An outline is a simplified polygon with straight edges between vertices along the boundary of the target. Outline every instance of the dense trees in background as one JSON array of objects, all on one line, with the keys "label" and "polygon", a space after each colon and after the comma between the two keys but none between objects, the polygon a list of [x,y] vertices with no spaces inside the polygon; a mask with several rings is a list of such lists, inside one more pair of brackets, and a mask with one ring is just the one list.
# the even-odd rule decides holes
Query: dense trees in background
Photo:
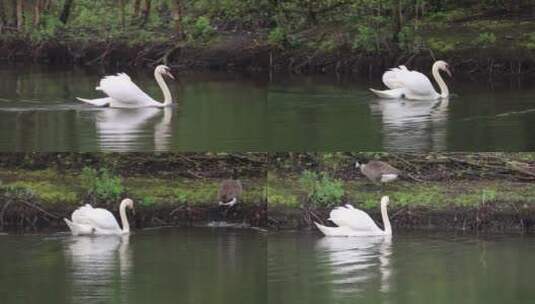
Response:
[{"label": "dense trees in background", "polygon": [[[413,47],[416,39],[415,32],[423,25],[481,18],[491,19],[497,17],[513,20],[523,20],[535,17],[535,0],[316,0],[1,0],[0,5],[0,34],[21,35],[37,41],[53,39],[82,38],[128,37],[131,42],[169,39],[170,36],[189,41],[204,40],[221,31],[263,33],[271,44],[284,47],[300,47],[307,36],[316,35],[322,49],[327,49],[343,44],[356,48],[369,51],[397,46],[403,48]],[[492,41],[492,35],[481,38]]]}]

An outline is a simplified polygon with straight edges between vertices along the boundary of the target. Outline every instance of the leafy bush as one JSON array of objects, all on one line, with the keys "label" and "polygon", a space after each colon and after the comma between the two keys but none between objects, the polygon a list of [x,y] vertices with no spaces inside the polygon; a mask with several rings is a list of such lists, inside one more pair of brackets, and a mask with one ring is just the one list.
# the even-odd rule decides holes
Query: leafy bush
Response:
[{"label": "leafy bush", "polygon": [[268,41],[271,45],[276,46],[283,46],[287,41],[287,34],[285,30],[281,27],[275,27],[275,28],[271,30],[268,36]]},{"label": "leafy bush", "polygon": [[427,46],[432,50],[439,53],[444,52],[452,51],[455,47],[454,43],[449,43],[445,41],[432,38],[427,40]]},{"label": "leafy bush", "polygon": [[326,206],[340,203],[344,193],[343,184],[340,180],[329,177],[327,173],[324,172],[319,174],[309,171],[304,171],[299,181],[301,185],[307,192],[307,197],[309,201],[315,205],[322,206]]},{"label": "leafy bush", "polygon": [[177,190],[175,193],[175,197],[177,202],[181,204],[188,202],[188,196],[185,192]]},{"label": "leafy bush", "polygon": [[477,46],[481,46],[485,47],[493,45],[496,41],[496,37],[494,33],[490,32],[483,32],[474,40],[474,44]]},{"label": "leafy bush", "polygon": [[398,44],[400,48],[401,49],[408,52],[413,52],[421,48],[423,43],[421,36],[417,35],[413,28],[410,26],[404,26],[401,30],[398,35],[399,40]]},{"label": "leafy bush", "polygon": [[372,52],[376,50],[376,46],[377,34],[375,30],[369,26],[359,25],[357,29],[357,33],[354,39],[353,44],[353,48],[356,49],[363,50],[368,52]]},{"label": "leafy bush", "polygon": [[141,203],[142,206],[148,207],[154,205],[156,203],[156,199],[152,196],[145,196],[147,197],[143,197],[140,203]]},{"label": "leafy bush", "polygon": [[112,175],[107,169],[101,169],[97,171],[96,169],[85,167],[82,171],[81,178],[83,187],[85,187],[90,195],[94,195],[97,199],[108,200],[117,200],[121,195],[124,191],[121,181],[120,177]]},{"label": "leafy bush", "polygon": [[533,33],[525,34],[524,37],[525,35],[524,43],[524,47],[530,50],[535,50],[535,32]]},{"label": "leafy bush", "polygon": [[189,40],[194,40],[206,41],[210,39],[215,33],[215,29],[211,26],[209,18],[205,16],[201,16],[195,19],[191,18],[190,16],[185,17],[183,22],[184,24],[184,29],[185,33]]}]

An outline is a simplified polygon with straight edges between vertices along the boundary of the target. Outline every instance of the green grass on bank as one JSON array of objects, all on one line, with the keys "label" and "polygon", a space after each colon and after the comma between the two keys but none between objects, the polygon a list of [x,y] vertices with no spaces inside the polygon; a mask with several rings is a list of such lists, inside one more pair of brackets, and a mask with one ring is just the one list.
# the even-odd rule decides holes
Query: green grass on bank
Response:
[{"label": "green grass on bank", "polygon": [[[106,193],[108,187],[115,191],[120,190],[116,198],[103,196],[96,199],[114,201],[127,196],[135,200],[137,204],[147,207],[162,204],[212,205],[216,203],[216,198],[220,180],[210,179],[193,179],[152,176],[148,177],[142,176],[114,176],[110,173],[111,177],[97,181],[98,187],[104,188],[100,193]],[[82,174],[72,172],[66,173],[61,173],[49,169],[45,170],[5,170],[0,173],[0,194],[15,196],[19,193],[29,194],[33,198],[46,205],[63,204],[77,205],[86,199],[92,190],[84,178]],[[265,193],[265,180],[250,179],[242,180],[244,191],[241,198],[242,203],[258,203],[264,201]],[[119,185],[115,184],[112,179],[118,177]]]},{"label": "green grass on bank", "polygon": [[[343,181],[344,195],[340,202],[331,204],[349,203],[364,209],[370,209],[377,208],[381,195],[389,195],[391,199],[391,205],[396,207],[409,206],[423,206],[437,209],[454,206],[474,207],[486,203],[521,203],[530,204],[535,203],[535,184],[504,181],[482,180],[439,182],[414,182],[400,181],[387,185],[383,188],[370,183],[364,178],[347,181]],[[308,194],[300,181],[298,176],[290,175],[282,177],[270,172],[268,180],[268,198],[269,206],[283,206],[297,208],[306,204]]]}]

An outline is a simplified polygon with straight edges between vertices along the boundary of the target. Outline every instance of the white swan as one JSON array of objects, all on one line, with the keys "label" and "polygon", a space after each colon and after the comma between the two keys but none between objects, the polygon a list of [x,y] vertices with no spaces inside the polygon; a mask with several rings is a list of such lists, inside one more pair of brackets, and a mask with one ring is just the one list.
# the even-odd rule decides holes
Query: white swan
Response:
[{"label": "white swan", "polygon": [[122,226],[122,230],[117,221],[111,212],[105,209],[99,208],[94,208],[88,204],[79,208],[72,213],[71,220],[64,218],[64,220],[70,229],[73,235],[88,235],[92,234],[105,235],[112,235],[127,234],[130,232],[130,228],[126,213],[126,207],[133,209],[133,201],[130,199],[125,199],[121,201],[119,210]]},{"label": "white swan", "polygon": [[449,97],[449,90],[440,74],[441,70],[445,71],[451,78],[451,73],[449,69],[449,65],[443,61],[436,61],[432,67],[432,74],[440,88],[440,93],[436,92],[429,78],[420,72],[408,70],[406,66],[402,65],[397,68],[393,68],[383,74],[382,81],[390,90],[382,90],[369,89],[379,97],[391,99],[403,98],[411,100],[434,100]]},{"label": "white swan", "polygon": [[330,227],[324,226],[315,222],[315,224],[321,232],[327,236],[366,236],[387,235],[391,235],[392,233],[391,225],[387,213],[387,206],[389,202],[389,196],[383,196],[381,200],[381,214],[385,230],[380,229],[369,215],[363,211],[355,208],[349,204],[343,207],[338,207],[332,210],[329,219],[339,227]]},{"label": "white swan", "polygon": [[162,65],[155,67],[154,76],[164,95],[164,102],[158,102],[144,92],[134,83],[128,75],[124,73],[120,73],[116,75],[106,76],[101,80],[99,85],[96,89],[104,92],[109,97],[94,99],[86,99],[77,97],[78,100],[95,106],[102,107],[127,108],[156,107],[164,107],[172,105],[172,97],[170,91],[163,78],[163,74],[173,79],[174,79],[173,75],[169,72],[169,67]]}]

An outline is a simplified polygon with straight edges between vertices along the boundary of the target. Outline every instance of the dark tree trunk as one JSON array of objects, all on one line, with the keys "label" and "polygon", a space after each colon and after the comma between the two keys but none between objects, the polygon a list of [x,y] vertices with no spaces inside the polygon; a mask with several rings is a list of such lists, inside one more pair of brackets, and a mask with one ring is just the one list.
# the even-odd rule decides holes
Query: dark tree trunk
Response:
[{"label": "dark tree trunk", "polygon": [[59,19],[63,24],[67,24],[70,14],[73,2],[73,0],[65,0],[61,14],[59,18]]},{"label": "dark tree trunk", "polygon": [[141,0],[134,0],[133,9],[133,18],[135,19],[139,17],[140,8]]},{"label": "dark tree trunk", "polygon": [[182,0],[176,0],[174,1],[173,2],[173,14],[172,14],[175,25],[175,33],[178,38],[182,37],[182,33],[181,22],[183,13],[182,8]]},{"label": "dark tree trunk", "polygon": [[150,15],[151,5],[151,0],[144,0],[144,4],[142,9],[141,12],[141,26],[144,27],[147,23]]},{"label": "dark tree trunk", "polygon": [[120,14],[120,18],[122,30],[124,31],[126,27],[125,20],[125,0],[119,0]]},{"label": "dark tree trunk", "polygon": [[36,27],[38,27],[40,20],[42,4],[42,0],[35,0],[34,7],[33,21],[33,25]]},{"label": "dark tree trunk", "polygon": [[7,18],[6,9],[5,5],[3,1],[0,1],[0,33],[4,32],[3,31],[3,29],[7,24]]},{"label": "dark tree trunk", "polygon": [[15,13],[16,27],[19,31],[23,29],[24,22],[23,17],[23,0],[16,0]]}]

